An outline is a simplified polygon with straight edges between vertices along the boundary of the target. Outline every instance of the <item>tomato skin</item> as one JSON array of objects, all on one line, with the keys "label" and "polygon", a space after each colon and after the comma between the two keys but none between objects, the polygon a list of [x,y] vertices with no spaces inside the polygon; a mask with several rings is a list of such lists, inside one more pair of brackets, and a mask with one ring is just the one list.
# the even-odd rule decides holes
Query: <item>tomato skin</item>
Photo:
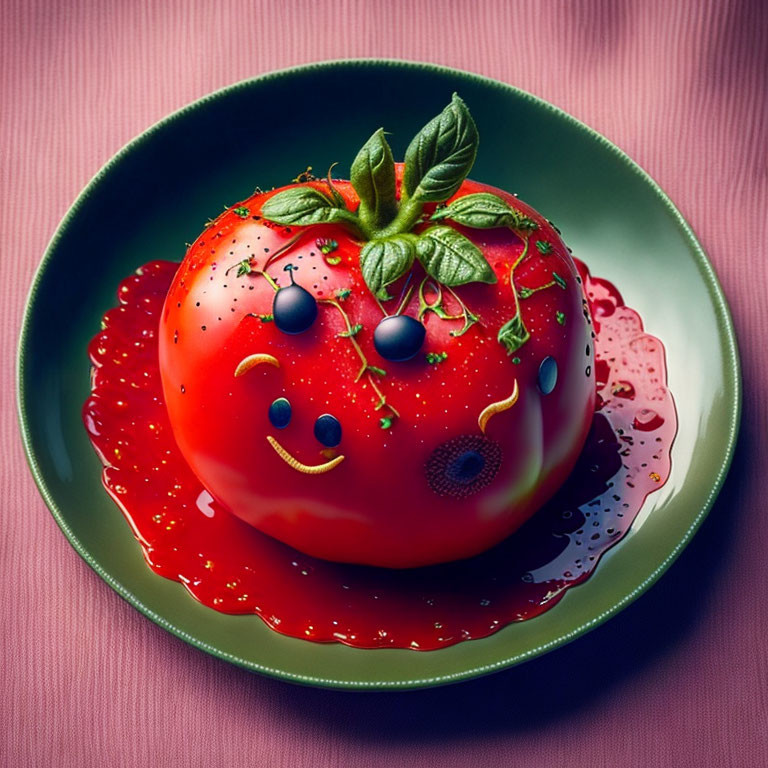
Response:
[{"label": "tomato skin", "polygon": [[[522,238],[507,229],[476,230],[455,226],[482,249],[498,278],[496,285],[473,283],[455,290],[480,321],[459,337],[450,336],[464,321],[442,319],[433,312],[425,313],[426,340],[420,353],[404,363],[383,360],[373,346],[373,333],[383,314],[359,273],[360,244],[342,227],[324,224],[306,228],[277,226],[258,217],[263,202],[274,192],[255,195],[217,218],[190,248],[166,298],[160,328],[160,365],[164,395],[176,441],[187,462],[213,496],[231,512],[268,534],[308,554],[331,560],[397,568],[412,567],[469,557],[494,545],[518,528],[555,492],[572,468],[584,442],[594,412],[595,386],[591,329],[576,268],[556,230],[534,210],[507,193],[467,179],[455,196],[487,190],[502,197],[539,225],[530,237],[529,254],[514,271],[517,290],[551,284],[553,272],[563,280],[520,301],[522,317],[532,337],[511,356],[497,339],[498,330],[515,312],[509,271],[523,250]],[[275,290],[257,271],[237,276],[236,264],[248,259],[256,266],[302,231],[304,235],[266,270],[281,287],[290,284],[284,265],[294,264],[293,279],[319,300],[317,321],[301,335],[288,335],[258,316],[270,315]],[[469,495],[439,495],[425,472],[434,465],[437,447],[463,436],[488,440],[489,454],[464,462],[472,473],[476,461],[488,471],[500,450],[498,470],[486,486]],[[334,455],[314,437],[315,422],[323,414],[335,415],[343,429]],[[266,436],[274,437],[296,461],[317,466],[340,454],[345,459],[323,474],[301,473],[280,457]],[[354,337],[369,365],[387,372],[359,375],[362,363],[349,338],[337,335],[348,329],[339,306],[360,329]],[[519,393],[515,405],[490,417],[483,437],[477,418],[487,405],[510,398],[516,380]],[[538,386],[539,367],[547,356],[556,360],[557,374],[553,392],[544,396]],[[291,405],[290,424],[279,430],[269,420],[270,404],[285,397]],[[256,353],[270,354],[280,365],[260,364],[237,378],[233,373],[242,359]],[[350,183],[335,182],[352,210],[358,202]],[[403,311],[416,318],[420,300],[416,289]],[[324,255],[317,242],[335,240],[338,249]],[[382,427],[390,403],[400,415]],[[427,363],[425,355],[446,352],[441,362]],[[534,242],[550,243],[552,251],[544,256]],[[454,315],[458,304],[446,293],[445,304]],[[412,282],[417,289],[424,274],[416,269]],[[381,408],[374,382],[388,403]],[[389,291],[399,297],[402,280]],[[386,306],[394,314],[397,298]]]}]

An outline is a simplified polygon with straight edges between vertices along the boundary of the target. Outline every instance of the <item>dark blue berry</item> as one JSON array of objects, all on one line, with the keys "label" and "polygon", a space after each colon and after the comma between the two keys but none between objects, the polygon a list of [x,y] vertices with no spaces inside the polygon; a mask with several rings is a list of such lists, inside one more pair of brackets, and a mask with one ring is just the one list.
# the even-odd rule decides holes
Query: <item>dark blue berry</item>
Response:
[{"label": "dark blue berry", "polygon": [[335,447],[341,442],[342,434],[342,428],[340,422],[333,416],[329,414],[323,414],[317,418],[314,428],[314,435],[319,442],[328,447]]},{"label": "dark blue berry", "polygon": [[271,424],[278,429],[283,429],[288,426],[291,419],[292,409],[289,401],[282,397],[277,399],[270,405],[268,414]]},{"label": "dark blue berry", "polygon": [[290,272],[291,280],[291,285],[281,288],[275,293],[272,312],[275,324],[280,331],[289,334],[299,334],[309,329],[316,319],[318,312],[316,299],[307,290],[293,282],[293,274],[294,266],[290,264],[284,268]]},{"label": "dark blue berry", "polygon": [[547,356],[542,361],[539,368],[538,377],[538,387],[542,394],[547,395],[551,393],[554,389],[557,381],[558,370],[556,361],[553,357]]},{"label": "dark blue berry", "polygon": [[414,357],[421,349],[425,339],[426,329],[419,321],[412,317],[405,315],[394,315],[385,318],[379,323],[374,332],[374,345],[378,354],[386,360],[399,362],[408,360]]}]

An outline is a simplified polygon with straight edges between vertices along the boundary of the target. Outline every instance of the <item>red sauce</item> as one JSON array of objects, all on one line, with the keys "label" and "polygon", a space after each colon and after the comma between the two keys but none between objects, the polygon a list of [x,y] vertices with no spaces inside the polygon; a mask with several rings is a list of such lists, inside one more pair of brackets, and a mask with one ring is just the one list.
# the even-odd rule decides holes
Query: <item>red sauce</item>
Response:
[{"label": "red sauce", "polygon": [[255,613],[279,633],[320,642],[338,642],[361,648],[387,647],[432,650],[493,633],[512,622],[531,618],[553,607],[568,589],[584,581],[594,571],[602,554],[625,536],[648,494],[664,485],[670,472],[670,450],[678,426],[672,397],[666,386],[664,350],[659,339],[644,333],[640,316],[624,304],[617,290],[605,280],[590,277],[584,265],[578,264],[594,320],[598,405],[589,438],[571,478],[552,500],[517,533],[490,551],[466,561],[402,571],[331,563],[306,556],[253,529],[218,506],[187,467],[174,442],[163,402],[157,359],[157,326],[164,298],[178,263],[150,262],[119,285],[119,305],[105,314],[103,328],[88,348],[93,367],[92,392],[82,411],[90,438],[104,465],[103,484],[124,513],[153,572],[182,583],[201,603],[225,613]]}]

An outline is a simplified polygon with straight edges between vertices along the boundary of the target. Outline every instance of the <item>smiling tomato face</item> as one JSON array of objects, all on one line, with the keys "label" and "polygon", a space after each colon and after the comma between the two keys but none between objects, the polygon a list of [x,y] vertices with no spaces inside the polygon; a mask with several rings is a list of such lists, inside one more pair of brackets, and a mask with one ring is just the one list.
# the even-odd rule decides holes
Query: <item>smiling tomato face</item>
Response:
[{"label": "smiling tomato face", "polygon": [[[323,413],[316,419],[313,430],[314,436],[325,448],[322,452],[328,460],[317,464],[308,465],[298,460],[271,435],[265,436],[268,442],[279,456],[293,469],[304,474],[317,475],[330,471],[343,461],[345,457],[332,450],[341,443],[342,429],[339,420],[331,414]],[[290,401],[286,397],[282,396],[275,399],[269,406],[268,417],[271,424],[277,430],[286,429],[291,422],[293,411]],[[279,362],[274,356],[267,354],[252,354],[243,359],[235,370],[234,376],[242,376],[257,365],[264,364],[280,368]]]},{"label": "smiling tomato face", "polygon": [[[415,264],[409,275],[388,286],[393,299],[383,308],[366,285],[360,267],[361,242],[345,228],[328,223],[305,228],[277,225],[261,217],[262,206],[274,193],[258,194],[223,214],[192,244],[168,294],[160,328],[160,364],[165,400],[176,440],[187,462],[213,496],[232,513],[299,550],[327,559],[391,567],[410,567],[468,557],[495,544],[515,530],[554,493],[574,465],[593,417],[595,385],[591,327],[576,269],[555,229],[532,209],[506,193],[466,180],[455,196],[491,192],[511,204],[532,223],[527,232],[505,229],[473,230],[452,224],[481,249],[497,280],[445,288]],[[404,353],[377,344],[377,330],[386,315],[410,318],[424,329],[423,339],[394,337],[403,346],[421,345],[408,360],[391,359]],[[315,313],[305,328],[298,329],[313,314],[306,304],[303,317],[282,314],[277,296],[294,284],[313,299]],[[346,181],[335,185],[352,211],[358,204],[356,193]],[[284,297],[300,305],[306,298],[296,293]]]}]

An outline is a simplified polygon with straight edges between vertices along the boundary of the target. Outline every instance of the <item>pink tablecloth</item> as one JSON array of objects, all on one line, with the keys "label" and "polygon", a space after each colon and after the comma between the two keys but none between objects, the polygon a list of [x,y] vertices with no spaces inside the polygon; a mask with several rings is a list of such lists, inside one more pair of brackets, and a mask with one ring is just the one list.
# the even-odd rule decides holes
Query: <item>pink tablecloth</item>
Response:
[{"label": "pink tablecloth", "polygon": [[[768,528],[764,516],[768,443],[767,269],[768,7],[760,0],[660,2],[587,0],[552,3],[493,0],[221,0],[209,2],[181,0],[1,0],[0,9],[0,301],[2,365],[0,600],[0,761],[7,766],[402,766],[749,766],[768,766]],[[324,59],[362,56],[408,58],[468,69],[520,86],[563,108],[614,140],[657,179],[693,225],[716,267],[734,312],[745,372],[745,418],[737,457],[721,499],[689,548],[657,586],[617,618],[566,648],[506,673],[446,689],[402,694],[354,694],[305,689],[260,678],[209,657],[163,632],[116,596],[73,552],[35,491],[17,436],[12,363],[25,294],[44,247],[68,206],[93,173],[123,144],[165,114],[221,86],[280,67]]]}]

